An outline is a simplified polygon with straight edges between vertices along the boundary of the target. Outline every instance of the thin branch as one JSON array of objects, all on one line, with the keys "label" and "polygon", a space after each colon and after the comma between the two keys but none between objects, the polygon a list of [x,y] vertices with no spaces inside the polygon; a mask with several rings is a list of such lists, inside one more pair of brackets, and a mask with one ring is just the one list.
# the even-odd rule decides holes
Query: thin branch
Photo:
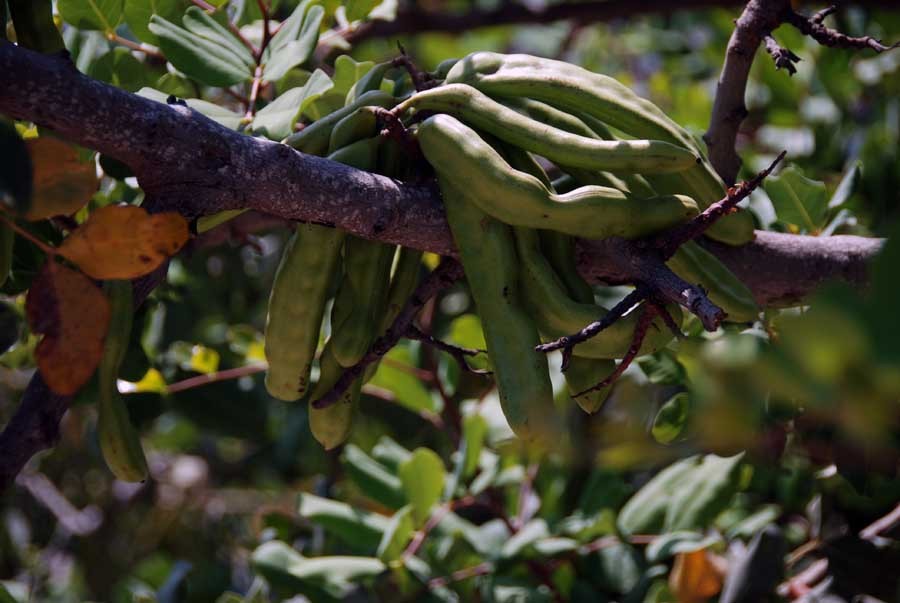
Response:
[{"label": "thin branch", "polygon": [[156,49],[144,44],[137,43],[121,36],[115,33],[111,33],[107,35],[108,40],[133,50],[141,52],[149,56],[161,59],[165,59],[164,55]]},{"label": "thin branch", "polygon": [[252,120],[255,114],[257,100],[259,93],[263,73],[262,66],[258,65],[255,69],[250,92],[246,106],[244,120],[248,122]]},{"label": "thin branch", "polygon": [[830,7],[808,18],[791,10],[786,16],[784,20],[805,35],[810,37],[820,44],[828,47],[848,49],[870,49],[880,53],[900,47],[900,41],[889,46],[870,36],[852,37],[825,26],[822,22],[827,15],[834,11],[836,7]]},{"label": "thin branch", "polygon": [[240,378],[264,372],[267,368],[267,364],[261,363],[247,365],[192,377],[170,384],[166,386],[166,392],[171,394],[218,382]]},{"label": "thin branch", "polygon": [[490,574],[494,568],[493,564],[489,562],[483,562],[473,566],[456,571],[448,576],[429,579],[428,586],[429,590],[445,587],[450,583],[457,582],[474,577]]},{"label": "thin branch", "polygon": [[776,70],[785,69],[791,77],[797,70],[795,64],[803,59],[790,50],[778,44],[777,40],[771,35],[766,35],[764,38],[766,52],[772,57]]},{"label": "thin branch", "polygon": [[452,503],[448,502],[437,508],[432,512],[424,526],[416,532],[401,556],[404,561],[416,555],[429,534],[444,518],[450,510]]},{"label": "thin branch", "polygon": [[652,245],[661,251],[662,259],[667,260],[674,254],[681,245],[700,236],[718,220],[723,216],[733,211],[735,207],[761,185],[786,155],[786,151],[782,151],[769,166],[761,171],[751,179],[728,189],[724,198],[712,204],[705,210],[687,223],[673,228],[656,237]]},{"label": "thin branch", "polygon": [[57,256],[59,252],[53,247],[44,242],[28,231],[17,224],[11,215],[8,214],[4,206],[0,205],[0,221],[4,222],[11,229],[18,235],[21,236],[36,246],[49,257],[53,257]]},{"label": "thin branch", "polygon": [[462,266],[455,260],[446,257],[437,268],[428,275],[416,288],[413,294],[387,331],[375,341],[369,350],[357,364],[346,369],[330,391],[312,403],[315,408],[325,408],[337,402],[341,396],[364,371],[371,364],[386,354],[406,333],[418,313],[429,299],[464,276]]},{"label": "thin branch", "polygon": [[410,75],[415,91],[421,91],[426,90],[434,87],[438,85],[437,81],[433,80],[429,74],[419,69],[408,55],[403,46],[398,44],[400,48],[401,55],[392,60],[392,67],[403,67]]},{"label": "thin branch", "polygon": [[572,398],[577,398],[594,391],[602,389],[615,382],[631,364],[638,355],[641,347],[654,318],[657,314],[657,306],[653,304],[645,304],[640,311],[641,312],[632,337],[632,341],[627,352],[610,375],[592,387],[573,395]]},{"label": "thin branch", "polygon": [[429,334],[424,333],[413,325],[410,325],[402,337],[414,340],[420,341],[448,354],[453,357],[464,371],[480,375],[489,375],[493,372],[482,369],[476,369],[470,366],[466,360],[466,357],[472,357],[486,353],[484,350],[473,349],[454,345],[440,340]]},{"label": "thin branch", "polygon": [[16,480],[16,484],[26,489],[35,499],[52,513],[62,527],[73,535],[86,536],[96,531],[103,524],[103,512],[94,505],[90,505],[81,510],[77,509],[43,473],[21,473]]}]

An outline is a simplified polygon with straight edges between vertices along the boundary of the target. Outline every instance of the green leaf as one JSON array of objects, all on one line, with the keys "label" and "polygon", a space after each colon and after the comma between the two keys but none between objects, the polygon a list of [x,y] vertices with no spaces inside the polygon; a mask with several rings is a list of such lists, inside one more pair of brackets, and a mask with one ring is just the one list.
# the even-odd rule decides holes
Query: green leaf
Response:
[{"label": "green leaf", "polygon": [[186,75],[210,86],[225,87],[249,80],[252,76],[252,71],[241,56],[236,55],[230,48],[232,44],[227,40],[212,41],[177,25],[158,15],[152,15],[148,29],[159,38],[159,45],[169,62]]},{"label": "green leaf", "polygon": [[370,61],[358,62],[348,55],[339,55],[335,61],[335,68],[333,78],[335,85],[334,92],[345,98],[353,86],[362,78],[374,68],[374,62]]},{"label": "green leaf", "polygon": [[700,462],[700,456],[694,456],[681,460],[662,470],[648,482],[634,495],[628,500],[620,512],[618,518],[617,523],[620,530],[625,535],[658,533],[664,524],[671,496],[686,477]]},{"label": "green leaf", "polygon": [[125,48],[117,47],[102,56],[92,63],[88,73],[91,77],[106,82],[130,92],[134,92],[145,86],[147,73],[145,65],[135,58],[129,50]]},{"label": "green leaf", "polygon": [[256,62],[250,50],[246,45],[224,26],[203,10],[196,6],[191,6],[185,12],[182,20],[184,27],[194,34],[210,42],[218,45],[229,52],[247,68],[250,72],[256,67]]},{"label": "green leaf", "polygon": [[390,526],[387,517],[357,509],[345,503],[301,492],[299,500],[298,514],[320,526],[346,543],[362,550],[375,550],[382,538],[382,534]]},{"label": "green leaf", "polygon": [[348,21],[352,22],[365,18],[371,11],[376,6],[380,3],[380,0],[349,0],[346,4],[346,14]]},{"label": "green leaf", "polygon": [[602,549],[591,555],[587,563],[592,580],[602,586],[603,590],[610,590],[619,594],[629,593],[640,581],[643,569],[642,559],[634,547],[626,543],[620,543]]},{"label": "green leaf", "polygon": [[[242,116],[232,112],[225,108],[203,100],[197,99],[186,99],[186,104],[191,108],[222,125],[231,129],[236,130],[240,125],[242,121]],[[138,95],[161,103],[166,104],[168,95],[155,89],[146,87],[137,92]]]},{"label": "green leaf", "polygon": [[388,469],[373,459],[355,445],[349,444],[344,448],[342,459],[349,476],[365,495],[390,508],[396,509],[402,506],[407,502],[401,481],[396,475],[388,471]]},{"label": "green leaf", "polygon": [[377,557],[382,561],[386,563],[399,559],[413,536],[415,526],[412,516],[412,505],[406,505],[400,509],[393,515],[384,531],[376,553]]},{"label": "green leaf", "polygon": [[425,448],[417,448],[410,457],[399,466],[398,473],[405,493],[413,508],[413,514],[417,525],[422,525],[427,519],[431,509],[439,500],[444,487],[446,476],[444,464],[440,457],[432,450]]},{"label": "green leaf", "polygon": [[806,178],[799,169],[792,166],[784,170],[776,176],[770,176],[765,182],[765,189],[773,204],[779,221],[806,231],[812,233],[816,232],[821,228],[827,207],[827,191],[824,183]]},{"label": "green leaf", "polygon": [[401,445],[387,435],[382,435],[372,449],[371,454],[373,458],[390,469],[391,471],[396,472],[400,464],[411,457],[411,451]]},{"label": "green leaf", "polygon": [[673,396],[662,405],[656,415],[651,432],[655,440],[662,444],[670,444],[680,436],[688,420],[690,408],[690,395],[686,392],[682,392]]},{"label": "green leaf", "polygon": [[399,366],[414,367],[408,345],[401,345],[393,348],[387,355],[389,362],[381,362],[370,384],[385,389],[393,393],[396,402],[414,412],[428,411],[434,413],[439,411],[438,403],[431,395],[420,379],[408,370],[404,370]]},{"label": "green leaf", "polygon": [[108,34],[114,33],[117,26],[122,17],[123,7],[123,0],[58,0],[57,9],[64,21],[79,29],[86,30],[99,30]]},{"label": "green leaf", "polygon": [[[307,2],[303,2],[298,6],[273,39],[270,45],[270,50],[264,57],[264,78],[269,81],[274,81],[280,79],[291,69],[306,62],[311,56],[317,45],[319,31],[325,12],[321,6],[313,5],[306,10]],[[302,21],[297,21],[302,15]],[[283,29],[284,35],[280,35]]]},{"label": "green leaf", "polygon": [[176,24],[180,22],[182,14],[189,5],[188,0],[125,0],[124,7],[124,20],[133,34],[141,41],[158,46],[159,41],[156,35],[148,28],[152,15],[156,14]]},{"label": "green leaf", "polygon": [[705,529],[719,513],[727,507],[738,490],[740,483],[740,470],[743,453],[730,457],[721,457],[714,455],[706,455],[700,464],[692,468],[683,481],[676,485],[668,507],[664,526],[666,531]]},{"label": "green leaf", "polygon": [[252,567],[274,585],[280,588],[303,594],[316,601],[333,598],[341,599],[347,596],[354,588],[356,582],[373,577],[385,571],[386,567],[380,560],[369,557],[358,557],[342,556],[305,558],[285,543],[278,541],[271,541],[260,546],[252,553],[251,560]]},{"label": "green leaf", "polygon": [[479,414],[472,413],[463,418],[463,431],[462,435],[465,446],[465,453],[462,474],[462,478],[467,478],[474,474],[477,468],[487,431],[488,427],[486,420]]},{"label": "green leaf", "polygon": [[503,545],[500,552],[500,557],[504,559],[510,559],[521,555],[528,547],[536,542],[549,536],[549,530],[545,520],[539,518],[532,520],[526,524],[517,532],[508,539]]},{"label": "green leaf", "polygon": [[[21,138],[13,124],[4,119],[0,119],[0,156],[4,157],[0,164],[0,202],[18,213],[26,213],[30,207],[33,188],[33,168],[31,158],[25,141]],[[0,281],[5,280],[5,275],[1,275]]]},{"label": "green leaf", "polygon": [[329,76],[322,71],[317,69],[303,87],[295,88],[287,91],[257,113],[251,127],[253,133],[265,136],[273,140],[282,140],[291,134],[298,118],[302,111],[313,101],[332,88],[333,84]]}]

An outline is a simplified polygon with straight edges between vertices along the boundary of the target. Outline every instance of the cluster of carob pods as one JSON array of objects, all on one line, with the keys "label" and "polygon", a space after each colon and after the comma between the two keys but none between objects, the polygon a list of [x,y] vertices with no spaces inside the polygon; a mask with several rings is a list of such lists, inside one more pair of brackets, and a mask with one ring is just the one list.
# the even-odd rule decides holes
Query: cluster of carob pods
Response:
[{"label": "cluster of carob pods", "polygon": [[[563,62],[531,56],[480,52],[439,65],[431,88],[414,92],[384,77],[392,64],[377,65],[350,90],[345,107],[305,127],[284,142],[301,151],[404,180],[418,169],[403,141],[381,134],[385,115],[403,125],[437,175],[448,219],[481,321],[503,411],[513,431],[523,440],[551,445],[558,425],[545,353],[534,350],[537,344],[575,332],[607,313],[575,268],[574,238],[645,238],[685,222],[725,195],[726,189],[691,136],[657,107],[612,78]],[[361,360],[378,336],[387,331],[416,286],[422,253],[358,238],[333,227],[301,223],[285,248],[270,296],[265,341],[268,392],[283,400],[309,399],[311,432],[329,450],[348,437],[361,386],[374,372],[374,364],[345,391],[338,403],[319,409],[311,404],[331,390],[344,371]],[[609,387],[585,392],[612,372],[631,346],[638,313],[632,311],[592,338],[575,345],[564,374],[570,391],[584,411],[596,412],[607,396]],[[682,245],[666,264],[686,282],[700,285],[732,321],[751,321],[759,312],[748,289],[713,256],[693,242]],[[724,243],[739,245],[753,239],[752,216],[739,211],[722,217],[705,234]],[[639,350],[649,354],[670,342],[672,332],[657,317]],[[329,336],[318,356],[318,380],[310,381],[328,299],[333,296]],[[668,311],[678,322],[683,314],[673,305]],[[552,183],[543,166],[554,166]]]}]

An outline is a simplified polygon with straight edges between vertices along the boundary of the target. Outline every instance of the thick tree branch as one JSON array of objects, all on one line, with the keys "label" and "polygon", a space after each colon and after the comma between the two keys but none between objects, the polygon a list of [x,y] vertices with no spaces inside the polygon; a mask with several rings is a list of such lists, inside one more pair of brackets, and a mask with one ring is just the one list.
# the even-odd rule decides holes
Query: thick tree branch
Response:
[{"label": "thick tree branch", "polygon": [[709,127],[704,139],[707,143],[710,162],[729,186],[735,182],[742,162],[736,153],[735,144],[739,128],[747,114],[744,100],[747,81],[754,57],[763,39],[781,24],[783,17],[792,10],[789,0],[750,0],[735,23],[735,29],[728,43],[724,65],[719,79]]}]

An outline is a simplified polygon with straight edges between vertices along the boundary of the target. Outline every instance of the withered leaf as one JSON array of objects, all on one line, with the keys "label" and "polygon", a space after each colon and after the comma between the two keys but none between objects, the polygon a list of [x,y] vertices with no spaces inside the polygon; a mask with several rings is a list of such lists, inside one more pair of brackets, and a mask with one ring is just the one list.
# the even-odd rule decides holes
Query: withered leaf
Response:
[{"label": "withered leaf", "polygon": [[189,237],[188,223],[180,214],[169,212],[151,215],[143,208],[129,205],[115,205],[101,208],[91,213],[86,222],[70,234],[58,248],[59,252],[91,277],[98,279],[131,279],[150,273],[182,247]]},{"label": "withered leaf", "polygon": [[706,549],[676,554],[675,562],[669,577],[669,586],[680,603],[701,603],[718,594],[722,587],[722,572]]},{"label": "withered leaf", "polygon": [[99,182],[94,161],[81,161],[77,147],[49,135],[26,141],[33,167],[34,180],[31,204],[25,215],[26,220],[36,221],[59,215],[69,215],[77,211],[89,201],[98,188]]},{"label": "withered leaf", "polygon": [[48,387],[59,395],[71,395],[77,392],[91,377],[101,358],[110,319],[110,308],[108,300],[99,287],[83,274],[51,260],[46,263],[32,283],[26,298],[26,314],[32,332],[45,335],[34,350],[38,368]]}]

